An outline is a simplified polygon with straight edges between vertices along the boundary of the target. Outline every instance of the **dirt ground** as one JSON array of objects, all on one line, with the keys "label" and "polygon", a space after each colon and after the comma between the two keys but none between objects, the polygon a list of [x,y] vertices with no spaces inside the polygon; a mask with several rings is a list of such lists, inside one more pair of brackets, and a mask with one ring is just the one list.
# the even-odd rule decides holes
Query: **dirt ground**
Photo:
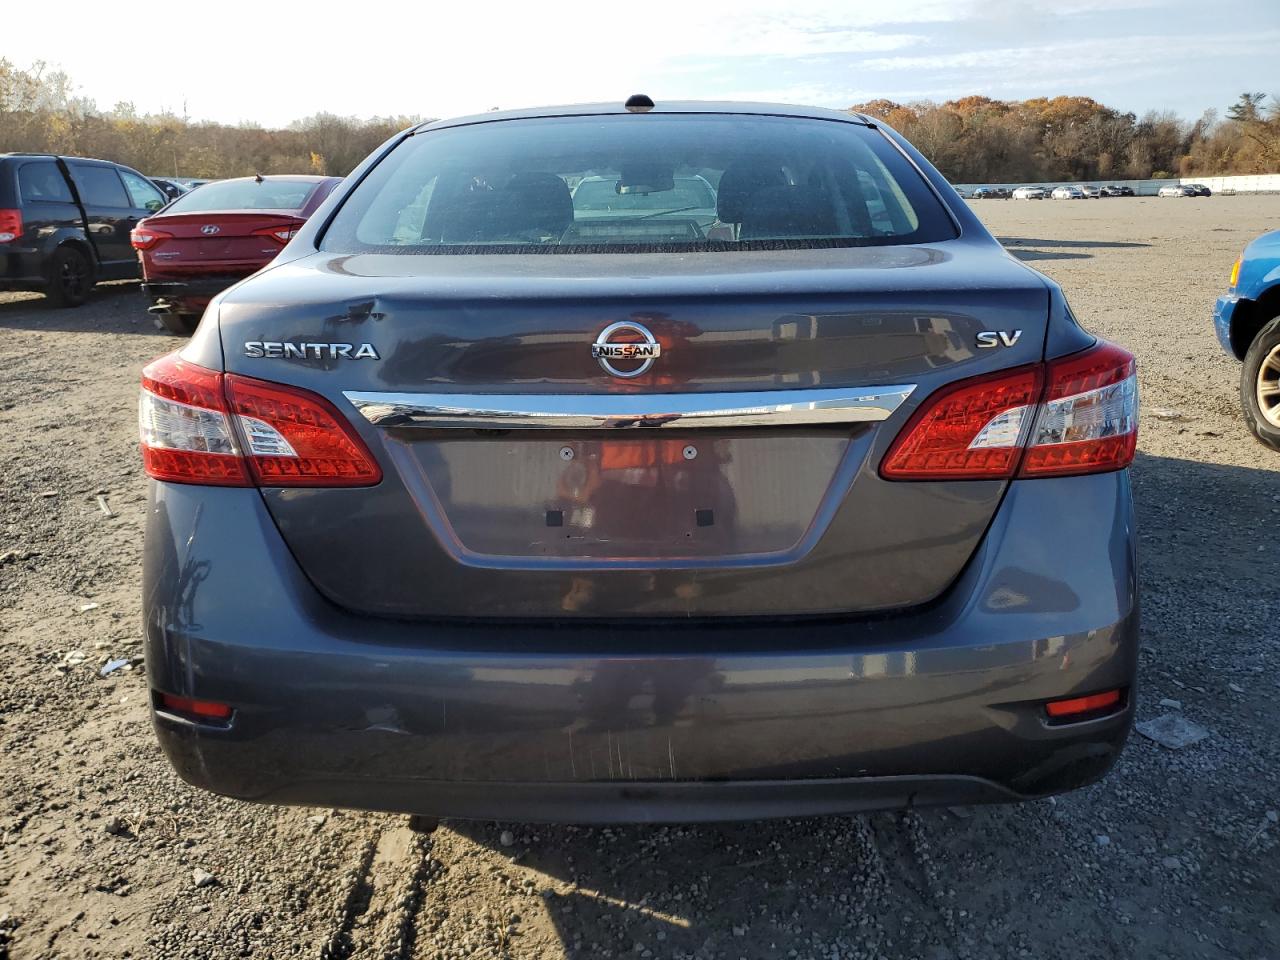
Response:
[{"label": "dirt ground", "polygon": [[134,417],[139,367],[175,344],[150,326],[135,285],[105,287],[82,310],[49,310],[38,296],[0,294],[0,959],[99,957],[216,958],[640,957],[807,958],[1280,958],[1280,457],[1252,441],[1239,419],[1238,364],[1222,354],[1211,332],[1210,309],[1238,252],[1253,235],[1280,225],[1280,197],[975,203],[976,210],[1019,256],[1061,281],[1082,322],[1138,354],[1144,414],[1134,476],[1140,524],[1144,628],[1139,719],[1180,711],[1212,735],[1176,752],[1135,735],[1117,768],[1102,784],[1036,804],[717,826],[595,829],[455,822],[418,835],[404,817],[246,805],[200,793],[180,782],[162,758],[148,724],[145,674],[133,669],[98,678],[102,661],[141,654],[139,578],[144,499]]}]

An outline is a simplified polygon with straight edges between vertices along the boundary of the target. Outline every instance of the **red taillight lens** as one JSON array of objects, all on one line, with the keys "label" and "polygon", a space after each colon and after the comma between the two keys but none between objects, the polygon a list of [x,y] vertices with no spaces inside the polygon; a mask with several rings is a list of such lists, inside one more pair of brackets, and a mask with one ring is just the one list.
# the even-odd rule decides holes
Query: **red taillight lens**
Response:
[{"label": "red taillight lens", "polygon": [[287,244],[290,239],[298,232],[299,227],[295,225],[281,225],[256,229],[252,232],[254,236],[260,236],[269,237],[280,243],[282,246]]},{"label": "red taillight lens", "polygon": [[1133,355],[1112,344],[1101,342],[1091,349],[1048,363],[1047,388],[1019,475],[1025,477],[1059,476],[1104,472],[1123,468],[1132,462],[1136,448],[1138,412],[1136,365]]},{"label": "red taillight lens", "polygon": [[1072,475],[1120,470],[1131,462],[1135,453],[1138,410],[1134,356],[1112,344],[1101,342],[1086,351],[1048,363],[966,380],[939,390],[918,409],[890,448],[881,467],[881,475],[892,480],[991,479]]},{"label": "red taillight lens", "polygon": [[1052,719],[1060,721],[1113,712],[1123,704],[1123,690],[1115,689],[1100,693],[1049,702],[1045,704],[1046,713]]},{"label": "red taillight lens", "polygon": [[1022,450],[1023,438],[1041,392],[1042,370],[1038,365],[963,381],[938,391],[918,409],[889,450],[880,471],[885,478],[896,480],[954,479],[996,479],[1012,477]]},{"label": "red taillight lens", "polygon": [[165,693],[156,693],[155,702],[158,708],[181,715],[200,720],[230,720],[234,709],[229,705],[222,703],[178,696]]},{"label": "red taillight lens", "polygon": [[181,360],[175,353],[156,360],[144,370],[139,406],[139,426],[144,465],[149,476],[171,482],[231,486],[369,486],[381,481],[381,472],[370,452],[339,412],[324,398],[300,389],[217,372]]},{"label": "red taillight lens", "polygon": [[140,225],[131,231],[131,245],[138,250],[148,250],[154,248],[161,240],[173,238],[171,234]]},{"label": "red taillight lens", "polygon": [[23,224],[22,211],[18,209],[0,209],[0,243],[10,242],[21,237],[23,233]]},{"label": "red taillight lens", "polygon": [[175,482],[227,486],[251,486],[251,481],[232,429],[222,390],[222,374],[184,361],[175,353],[157,359],[144,369],[139,404],[139,430],[144,467],[147,474],[157,479]]},{"label": "red taillight lens", "polygon": [[247,445],[248,462],[259,484],[267,486],[363,486],[377,484],[381,479],[380,469],[365,445],[328,401],[307,391],[236,375],[226,375],[226,388],[232,412],[236,414]]}]

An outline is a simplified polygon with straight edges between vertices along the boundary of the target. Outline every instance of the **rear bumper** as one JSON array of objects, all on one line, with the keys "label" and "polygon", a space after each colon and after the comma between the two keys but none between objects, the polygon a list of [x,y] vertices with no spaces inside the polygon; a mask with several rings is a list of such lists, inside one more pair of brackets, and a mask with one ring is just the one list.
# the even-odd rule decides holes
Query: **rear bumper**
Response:
[{"label": "rear bumper", "polygon": [[[244,799],[415,812],[428,815],[582,822],[735,819],[944,803],[1014,800],[1057,792],[1096,780],[1114,763],[1131,725],[1138,624],[1128,475],[1120,474],[1014,483],[978,554],[945,597],[926,611],[862,620],[599,625],[398,622],[354,617],[323,600],[298,569],[254,491],[152,484],[145,572],[146,656],[156,690],[230,703],[236,711],[230,726],[214,729],[159,711],[154,720],[162,746],[182,777],[197,786]],[[1117,687],[1130,688],[1125,710],[1101,719],[1061,727],[1045,723],[1042,701]]]},{"label": "rear bumper", "polygon": [[1239,299],[1235,294],[1229,294],[1219,297],[1215,302],[1213,313],[1213,321],[1215,333],[1220,344],[1231,357],[1238,357],[1231,341],[1231,327],[1233,315]]},{"label": "rear bumper", "polygon": [[213,274],[193,277],[181,280],[146,279],[141,285],[143,293],[155,307],[166,307],[165,312],[188,314],[200,314],[214,296],[248,276],[253,270],[241,273]]},{"label": "rear bumper", "polygon": [[0,246],[0,291],[42,291],[48,287],[48,279],[44,272],[44,258],[38,249],[15,248],[10,245]]}]

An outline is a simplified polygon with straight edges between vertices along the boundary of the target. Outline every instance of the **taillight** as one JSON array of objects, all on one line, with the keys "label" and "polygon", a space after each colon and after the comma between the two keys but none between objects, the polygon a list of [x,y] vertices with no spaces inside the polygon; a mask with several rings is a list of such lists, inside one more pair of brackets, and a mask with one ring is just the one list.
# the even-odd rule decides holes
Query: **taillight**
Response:
[{"label": "taillight", "polygon": [[182,360],[175,353],[159,358],[144,369],[138,411],[140,439],[145,472],[154,478],[173,482],[229,486],[250,486],[251,482],[232,429],[223,395],[221,374]]},{"label": "taillight", "polygon": [[23,233],[23,224],[22,211],[18,209],[0,209],[0,243],[10,242],[21,237]]},{"label": "taillight", "polygon": [[154,361],[143,372],[139,409],[140,438],[146,473],[156,479],[182,483],[234,486],[365,486],[379,483],[382,475],[376,461],[350,425],[326,399],[308,391],[240,376],[222,374],[184,361],[174,353]]},{"label": "taillight", "polygon": [[172,239],[171,234],[140,225],[132,230],[130,239],[132,247],[138,250],[147,250],[152,248],[164,239]]},{"label": "taillight", "polygon": [[1132,461],[1136,447],[1138,406],[1135,358],[1115,345],[1099,341],[1093,348],[1048,363],[966,380],[939,390],[916,412],[887,452],[880,474],[890,480],[991,479],[1072,475],[1120,470]]},{"label": "taillight", "polygon": [[265,486],[363,486],[377,484],[381,479],[380,469],[367,448],[338,411],[325,399],[308,391],[231,374],[225,376],[227,395],[246,442],[247,460],[258,484]]},{"label": "taillight", "polygon": [[1012,477],[1022,450],[1021,443],[1042,388],[1042,367],[1034,366],[962,381],[939,390],[913,416],[888,452],[880,471],[885,478],[897,480],[954,479],[998,479]]},{"label": "taillight", "polygon": [[1048,363],[1046,394],[1033,428],[1019,476],[1028,477],[1073,475],[1117,470],[1128,465],[1135,455],[1138,423],[1138,403],[1135,359],[1130,353],[1110,343],[1101,342],[1087,351]]},{"label": "taillight", "polygon": [[255,236],[260,236],[269,237],[277,241],[283,246],[298,232],[299,227],[284,225],[256,229],[251,233]]}]

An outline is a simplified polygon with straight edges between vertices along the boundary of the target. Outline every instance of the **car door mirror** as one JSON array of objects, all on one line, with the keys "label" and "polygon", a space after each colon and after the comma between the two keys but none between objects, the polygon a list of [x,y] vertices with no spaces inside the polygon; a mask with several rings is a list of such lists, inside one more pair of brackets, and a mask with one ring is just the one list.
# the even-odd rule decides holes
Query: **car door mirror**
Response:
[{"label": "car door mirror", "polygon": [[160,200],[154,199],[147,201],[144,205],[145,209],[152,213],[159,211],[166,204]]}]

